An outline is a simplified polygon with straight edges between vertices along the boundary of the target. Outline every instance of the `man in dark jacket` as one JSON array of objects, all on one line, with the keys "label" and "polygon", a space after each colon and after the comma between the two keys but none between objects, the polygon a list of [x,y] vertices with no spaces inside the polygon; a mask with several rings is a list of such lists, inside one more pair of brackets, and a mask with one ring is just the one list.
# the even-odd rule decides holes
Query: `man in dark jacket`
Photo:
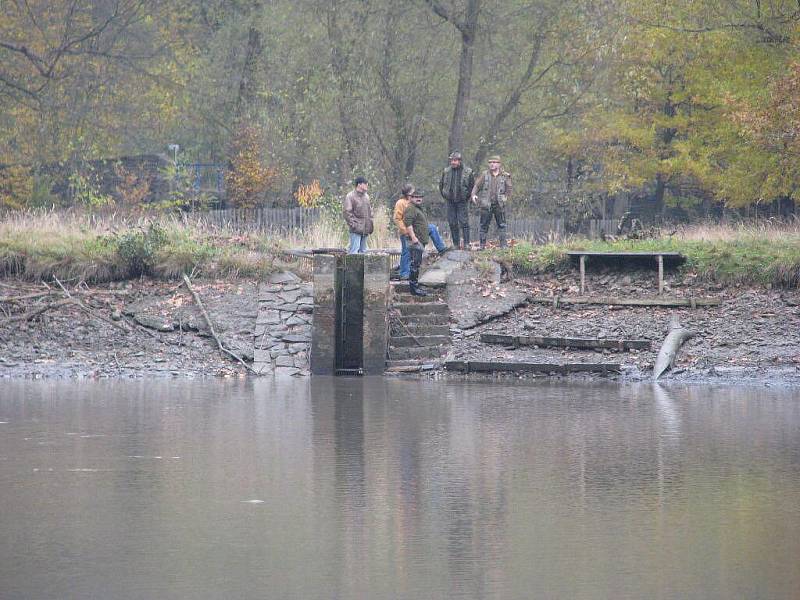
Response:
[{"label": "man in dark jacket", "polygon": [[474,175],[472,170],[462,164],[462,156],[460,152],[456,151],[449,156],[450,165],[442,172],[439,185],[439,190],[441,195],[447,203],[447,217],[451,233],[453,245],[460,248],[469,248],[470,236],[468,213],[468,204],[474,183]]}]

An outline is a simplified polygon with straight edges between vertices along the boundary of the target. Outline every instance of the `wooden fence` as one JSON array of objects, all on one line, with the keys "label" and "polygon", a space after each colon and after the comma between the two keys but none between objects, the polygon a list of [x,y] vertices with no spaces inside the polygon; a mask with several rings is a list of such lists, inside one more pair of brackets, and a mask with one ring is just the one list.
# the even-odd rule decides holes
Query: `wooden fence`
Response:
[{"label": "wooden fence", "polygon": [[309,227],[319,218],[320,210],[316,208],[297,208],[290,208],[230,209],[214,210],[197,214],[197,220],[214,226],[242,232],[261,231],[279,231],[284,232],[297,230],[301,231]]},{"label": "wooden fence", "polygon": [[[311,226],[320,216],[320,209],[307,209],[299,208],[275,208],[214,210],[197,214],[197,221],[239,232],[270,231],[285,233],[292,231],[302,231]],[[507,230],[509,238],[525,239],[540,243],[553,239],[563,238],[567,233],[565,220],[557,218],[531,218],[511,216],[507,220]],[[600,233],[614,233],[617,224],[616,220],[588,220],[581,224],[580,233],[593,238],[599,237]],[[471,239],[477,242],[479,229],[479,216],[474,214],[470,216]],[[449,238],[449,227],[446,221],[441,219],[432,219],[442,234]],[[496,239],[497,235],[496,223],[492,221],[489,231],[490,238]]]}]

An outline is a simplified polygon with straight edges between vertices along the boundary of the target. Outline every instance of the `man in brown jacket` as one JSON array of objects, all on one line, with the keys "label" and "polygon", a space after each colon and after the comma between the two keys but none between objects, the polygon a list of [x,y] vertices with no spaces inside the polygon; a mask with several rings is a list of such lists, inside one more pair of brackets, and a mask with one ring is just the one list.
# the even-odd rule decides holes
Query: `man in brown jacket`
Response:
[{"label": "man in brown jacket", "polygon": [[502,169],[499,156],[491,156],[488,160],[488,170],[484,171],[476,180],[472,192],[472,201],[480,207],[480,249],[485,248],[486,240],[492,217],[494,216],[497,226],[500,246],[504,248],[507,244],[505,209],[506,202],[510,199],[512,191],[512,184],[511,175]]},{"label": "man in brown jacket", "polygon": [[349,229],[350,235],[348,254],[366,253],[368,249],[367,238],[374,230],[372,212],[369,195],[367,194],[368,182],[364,177],[359,176],[354,181],[355,189],[347,194],[343,203],[343,215]]}]

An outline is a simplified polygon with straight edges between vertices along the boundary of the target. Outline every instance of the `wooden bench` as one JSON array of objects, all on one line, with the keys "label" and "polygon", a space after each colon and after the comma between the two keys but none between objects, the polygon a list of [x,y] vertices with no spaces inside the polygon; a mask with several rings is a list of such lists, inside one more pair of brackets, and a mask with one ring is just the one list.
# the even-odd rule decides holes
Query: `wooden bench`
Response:
[{"label": "wooden bench", "polygon": [[580,270],[580,293],[584,295],[585,289],[585,267],[587,257],[605,259],[621,260],[632,259],[638,262],[651,258],[655,260],[653,264],[658,267],[658,293],[662,294],[664,286],[664,279],[663,275],[665,262],[668,266],[676,266],[682,264],[685,260],[685,256],[678,252],[605,252],[583,251],[568,251],[566,254],[572,258],[578,258]]}]

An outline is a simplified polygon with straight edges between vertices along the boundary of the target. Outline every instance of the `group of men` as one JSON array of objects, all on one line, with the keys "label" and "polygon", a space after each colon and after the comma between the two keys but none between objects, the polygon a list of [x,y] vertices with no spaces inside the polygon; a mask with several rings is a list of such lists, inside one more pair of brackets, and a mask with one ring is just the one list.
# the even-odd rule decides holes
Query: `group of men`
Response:
[{"label": "group of men", "polygon": [[[480,249],[485,248],[492,217],[496,222],[500,247],[505,247],[507,243],[505,209],[512,192],[511,175],[502,169],[499,155],[488,158],[488,168],[476,178],[472,169],[463,165],[461,153],[456,151],[449,155],[449,166],[445,168],[440,177],[439,192],[447,204],[447,218],[454,247],[470,250],[469,202],[480,208]],[[432,241],[440,255],[448,250],[435,225],[430,223],[421,207],[425,193],[411,184],[404,184],[392,215],[401,240],[401,257],[397,277],[409,280],[410,291],[414,295],[423,296],[428,294],[418,285],[419,270],[427,241]],[[343,211],[350,233],[348,253],[363,253],[367,251],[367,238],[373,231],[372,210],[368,193],[369,182],[362,176],[354,180],[355,189],[348,193],[343,204]]]}]

